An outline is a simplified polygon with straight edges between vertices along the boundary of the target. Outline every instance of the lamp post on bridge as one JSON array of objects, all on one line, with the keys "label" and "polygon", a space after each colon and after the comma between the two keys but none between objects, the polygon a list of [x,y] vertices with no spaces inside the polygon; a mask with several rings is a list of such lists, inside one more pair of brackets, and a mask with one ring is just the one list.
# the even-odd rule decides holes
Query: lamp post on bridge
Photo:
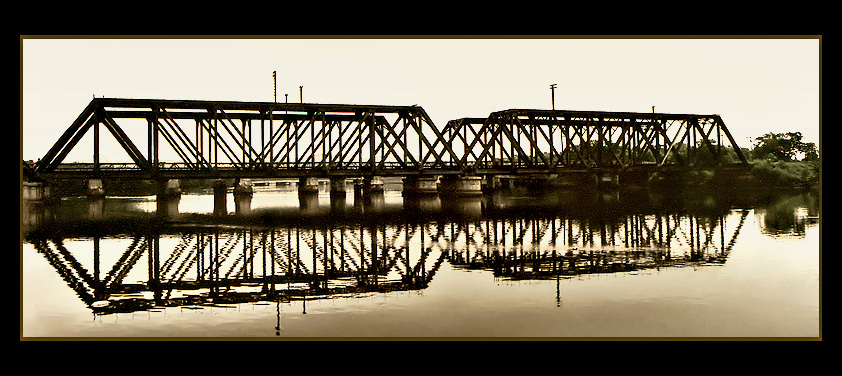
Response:
[{"label": "lamp post on bridge", "polygon": [[276,71],[273,71],[272,75],[273,77],[273,88],[274,98],[274,102],[277,103],[277,99],[276,80]]},{"label": "lamp post on bridge", "polygon": [[551,93],[552,109],[555,110],[554,105],[554,90],[557,86],[557,84],[552,84],[550,85]]}]

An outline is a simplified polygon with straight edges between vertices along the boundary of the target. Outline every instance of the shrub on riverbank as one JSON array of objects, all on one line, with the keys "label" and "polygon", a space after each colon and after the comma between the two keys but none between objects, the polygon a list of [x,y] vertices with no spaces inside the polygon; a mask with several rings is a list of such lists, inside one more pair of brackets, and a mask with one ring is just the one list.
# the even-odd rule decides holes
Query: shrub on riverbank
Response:
[{"label": "shrub on riverbank", "polygon": [[752,167],[752,173],[759,182],[770,185],[800,188],[810,188],[818,185],[819,181],[819,166],[817,162],[811,161],[773,161],[765,159],[751,161]]}]

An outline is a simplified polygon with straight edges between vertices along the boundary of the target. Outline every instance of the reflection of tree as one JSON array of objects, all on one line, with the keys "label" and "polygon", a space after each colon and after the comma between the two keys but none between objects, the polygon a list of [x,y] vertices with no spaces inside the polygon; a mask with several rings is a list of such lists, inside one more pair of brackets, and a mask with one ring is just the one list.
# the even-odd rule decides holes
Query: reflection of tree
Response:
[{"label": "reflection of tree", "polygon": [[773,202],[757,208],[756,214],[762,219],[761,232],[773,235],[785,235],[804,236],[806,229],[808,225],[817,223],[819,211],[817,199],[813,196],[808,194],[803,194],[799,195],[777,197]]}]

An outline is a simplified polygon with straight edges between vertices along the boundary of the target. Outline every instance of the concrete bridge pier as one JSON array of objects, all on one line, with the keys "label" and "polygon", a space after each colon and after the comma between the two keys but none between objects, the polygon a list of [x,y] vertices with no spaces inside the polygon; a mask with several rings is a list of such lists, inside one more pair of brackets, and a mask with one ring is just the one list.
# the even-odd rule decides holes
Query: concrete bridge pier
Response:
[{"label": "concrete bridge pier", "polygon": [[318,210],[318,204],[319,183],[317,178],[313,177],[300,177],[298,183],[298,194],[300,211],[308,213],[313,212]]},{"label": "concrete bridge pier", "polygon": [[100,219],[104,214],[104,207],[105,191],[102,179],[88,179],[87,182],[86,194],[89,198],[88,207],[88,215],[89,219]]},{"label": "concrete bridge pier", "polygon": [[105,192],[103,183],[101,179],[88,179],[87,184],[86,195],[91,198],[102,198],[105,196]]},{"label": "concrete bridge pier", "polygon": [[233,194],[235,206],[235,213],[239,215],[244,215],[251,214],[251,203],[253,195],[253,187],[251,181],[247,179],[243,179],[236,182],[233,190]]},{"label": "concrete bridge pier", "polygon": [[49,201],[54,198],[53,196],[51,187],[47,183],[39,182],[22,182],[22,192],[23,200],[34,203],[44,203]]},{"label": "concrete bridge pier", "polygon": [[319,186],[318,179],[314,177],[300,177],[298,184],[298,191],[299,195],[306,194],[318,194],[318,190]]},{"label": "concrete bridge pier", "polygon": [[443,176],[440,180],[439,194],[443,197],[476,197],[482,195],[482,188],[481,184],[482,178],[478,176]]},{"label": "concrete bridge pier", "polygon": [[354,187],[354,196],[355,200],[359,199],[366,200],[373,195],[382,194],[384,193],[383,182],[381,177],[377,176],[367,176],[356,181]]},{"label": "concrete bridge pier", "polygon": [[331,198],[340,198],[344,199],[347,194],[347,189],[346,178],[342,177],[331,177],[329,182],[330,186],[329,190]]},{"label": "concrete bridge pier", "polygon": [[161,180],[157,182],[156,209],[157,214],[161,216],[173,217],[178,215],[178,207],[182,191],[180,187],[180,181],[176,179],[172,179],[170,180]]},{"label": "concrete bridge pier", "polygon": [[598,172],[594,175],[595,183],[598,189],[613,189],[618,188],[620,183],[619,178],[619,174],[616,172],[604,171],[602,172]]},{"label": "concrete bridge pier", "polygon": [[354,185],[354,206],[360,210],[373,209],[377,210],[385,204],[384,190],[382,178],[378,176],[367,176],[356,181]]},{"label": "concrete bridge pier", "polygon": [[347,192],[347,188],[346,179],[343,177],[331,177],[329,182],[330,186],[329,190],[331,211],[336,212],[340,212],[344,211],[345,207]]},{"label": "concrete bridge pier", "polygon": [[23,200],[22,207],[22,225],[26,228],[35,227],[56,218],[57,210],[55,210],[60,202],[58,197],[53,196],[51,188],[48,184],[41,182],[22,182],[22,196]]},{"label": "concrete bridge pier", "polygon": [[439,188],[439,193],[442,208],[456,213],[461,215],[476,216],[482,213],[483,192],[482,191],[482,177],[478,176],[445,176],[441,178],[441,184]]},{"label": "concrete bridge pier", "polygon": [[411,211],[422,212],[438,212],[441,208],[441,200],[438,195],[438,177],[434,176],[408,176],[403,179],[403,186],[402,193],[404,208]]},{"label": "concrete bridge pier", "polygon": [[214,194],[214,207],[213,214],[216,216],[222,216],[227,215],[227,182],[223,179],[218,179],[212,183]]},{"label": "concrete bridge pier", "polygon": [[503,181],[499,175],[484,175],[481,184],[481,191],[484,193],[492,193],[499,190],[503,187]]},{"label": "concrete bridge pier", "polygon": [[299,208],[301,213],[307,214],[311,214],[317,212],[319,207],[319,198],[318,194],[310,192],[306,193],[299,192]]},{"label": "concrete bridge pier", "polygon": [[434,176],[408,176],[403,179],[403,185],[402,194],[404,197],[431,196],[438,194],[438,178]]}]

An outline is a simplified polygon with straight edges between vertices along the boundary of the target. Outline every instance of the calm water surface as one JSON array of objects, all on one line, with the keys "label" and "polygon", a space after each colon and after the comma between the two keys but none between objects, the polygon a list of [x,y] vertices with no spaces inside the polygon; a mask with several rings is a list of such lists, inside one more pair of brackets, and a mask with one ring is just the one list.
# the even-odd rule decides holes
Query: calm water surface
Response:
[{"label": "calm water surface", "polygon": [[229,215],[222,219],[210,215],[214,202],[211,194],[184,194],[178,204],[178,214],[165,224],[150,220],[156,208],[155,197],[108,198],[96,205],[85,198],[64,198],[53,220],[24,221],[29,235],[21,244],[21,337],[255,337],[278,338],[325,337],[551,337],[555,338],[676,337],[820,337],[820,239],[816,198],[805,193],[739,201],[705,196],[678,200],[648,193],[578,194],[557,193],[545,198],[487,197],[446,203],[437,198],[410,202],[391,190],[369,202],[331,201],[326,191],[304,203],[292,189],[258,187],[252,199],[250,215],[237,216],[229,193]]}]

